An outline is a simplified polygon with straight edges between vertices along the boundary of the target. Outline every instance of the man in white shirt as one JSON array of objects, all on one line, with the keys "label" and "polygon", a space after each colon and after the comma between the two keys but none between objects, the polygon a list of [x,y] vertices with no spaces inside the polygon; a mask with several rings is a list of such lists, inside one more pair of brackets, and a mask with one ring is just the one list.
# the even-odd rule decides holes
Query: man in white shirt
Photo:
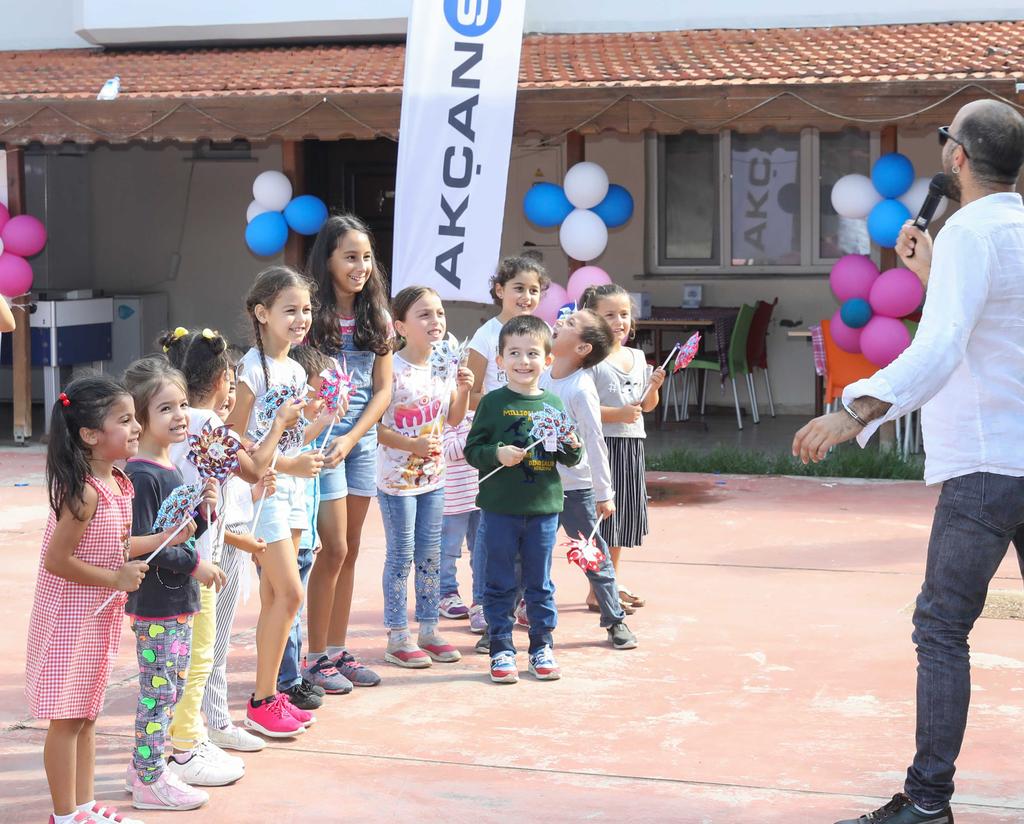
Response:
[{"label": "man in white shirt", "polygon": [[813,420],[796,434],[792,452],[804,461],[821,461],[833,445],[856,437],[862,447],[881,424],[921,407],[926,456],[925,481],[943,483],[929,544],[925,580],[913,615],[918,656],[917,711],[917,751],[902,792],[872,814],[837,824],[952,824],[953,773],[964,735],[971,690],[968,635],[983,608],[988,587],[1011,542],[1024,549],[1024,203],[1014,189],[1024,161],[1024,118],[1007,104],[985,99],[962,107],[950,126],[939,129],[943,171],[950,177],[947,194],[963,204],[947,222],[932,248],[931,239],[907,222],[895,250],[928,287],[921,323],[910,347],[897,360],[871,377],[845,387],[842,411]]}]

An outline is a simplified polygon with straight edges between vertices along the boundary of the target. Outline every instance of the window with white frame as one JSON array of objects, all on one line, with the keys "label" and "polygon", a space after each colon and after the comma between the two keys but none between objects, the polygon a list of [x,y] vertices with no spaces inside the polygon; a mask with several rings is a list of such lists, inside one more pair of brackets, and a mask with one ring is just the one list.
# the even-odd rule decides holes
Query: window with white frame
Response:
[{"label": "window with white frame", "polygon": [[648,182],[656,212],[649,222],[649,271],[667,274],[815,273],[827,268],[830,262],[849,252],[870,253],[870,246],[864,222],[845,220],[832,211],[829,194],[837,178],[853,172],[869,174],[874,142],[869,132],[853,129],[827,133],[807,128],[798,133],[768,130],[752,134],[729,132],[710,134],[691,132],[652,138],[648,148]]}]

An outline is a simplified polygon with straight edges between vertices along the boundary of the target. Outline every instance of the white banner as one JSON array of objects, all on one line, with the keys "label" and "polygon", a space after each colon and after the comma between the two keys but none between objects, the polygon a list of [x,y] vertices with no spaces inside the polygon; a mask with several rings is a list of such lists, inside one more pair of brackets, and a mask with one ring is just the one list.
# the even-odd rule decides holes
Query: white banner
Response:
[{"label": "white banner", "polygon": [[408,29],[398,155],[392,294],[409,285],[427,285],[436,289],[443,299],[490,302],[488,281],[498,264],[526,0],[413,0]]}]

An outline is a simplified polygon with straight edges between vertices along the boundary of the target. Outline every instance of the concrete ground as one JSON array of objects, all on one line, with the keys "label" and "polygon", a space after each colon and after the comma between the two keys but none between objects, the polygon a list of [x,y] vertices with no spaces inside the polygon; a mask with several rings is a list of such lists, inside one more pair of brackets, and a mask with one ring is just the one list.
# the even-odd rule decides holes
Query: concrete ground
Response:
[{"label": "concrete ground", "polygon": [[[646,547],[628,554],[621,580],[649,600],[629,621],[642,643],[636,651],[614,652],[583,605],[586,579],[557,552],[554,567],[560,610],[558,653],[565,677],[559,682],[493,686],[464,622],[445,622],[444,629],[465,654],[462,663],[408,672],[383,663],[380,580],[384,538],[375,507],[365,529],[350,644],[385,676],[382,686],[328,699],[310,732],[247,757],[248,774],[237,786],[212,789],[210,806],[194,814],[146,814],[144,821],[507,821],[512,818],[549,821],[823,824],[870,809],[898,790],[913,747],[914,665],[909,608],[918,590],[935,491],[916,484],[653,474],[652,534]],[[0,450],[0,763],[0,822],[44,822],[50,806],[40,758],[46,723],[28,719],[22,694],[25,635],[46,508],[40,447]],[[981,619],[973,635],[974,701],[958,774],[957,822],[1006,823],[1024,821],[1024,792],[1019,782],[1024,712],[1024,636],[1014,620]],[[136,695],[133,645],[126,630],[99,729],[97,792],[102,800],[128,807],[121,783],[131,744],[131,719]],[[255,598],[240,613],[230,661],[232,698],[239,715],[253,678]],[[1007,558],[994,587],[1021,590],[1015,558]],[[465,561],[459,578],[469,584]]]}]

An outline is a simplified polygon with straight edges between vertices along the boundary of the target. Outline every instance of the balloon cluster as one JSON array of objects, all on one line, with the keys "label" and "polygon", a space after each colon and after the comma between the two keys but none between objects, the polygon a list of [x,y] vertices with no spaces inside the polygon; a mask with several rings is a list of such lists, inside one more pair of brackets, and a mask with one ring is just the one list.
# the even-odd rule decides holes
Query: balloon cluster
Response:
[{"label": "balloon cluster", "polygon": [[830,285],[834,294],[841,304],[831,320],[830,333],[837,346],[850,353],[861,353],[876,366],[883,367],[892,362],[910,343],[910,333],[901,319],[917,310],[924,298],[924,287],[914,273],[905,268],[894,268],[882,273],[868,257],[861,255],[846,255],[838,260],[830,272]]},{"label": "balloon cluster", "polygon": [[0,202],[0,294],[10,298],[25,294],[30,290],[33,278],[33,271],[26,258],[38,254],[45,246],[47,239],[46,229],[40,220],[30,215],[22,215],[11,218],[6,207]]},{"label": "balloon cluster", "polygon": [[558,226],[560,245],[569,257],[581,261],[593,260],[603,252],[607,244],[608,230],[626,224],[632,215],[634,206],[632,196],[623,186],[609,183],[607,173],[596,163],[585,161],[573,165],[566,174],[562,186],[545,182],[534,184],[525,195],[523,206],[526,217],[537,226],[547,228]]},{"label": "balloon cluster", "polygon": [[245,231],[245,238],[248,248],[255,254],[263,257],[277,255],[287,243],[289,228],[301,235],[315,235],[328,218],[328,210],[323,201],[313,195],[303,195],[293,198],[292,184],[283,173],[271,170],[263,172],[256,177],[252,187],[254,200],[250,204],[246,212],[247,227]]},{"label": "balloon cluster", "polygon": [[[839,179],[833,186],[830,199],[836,214],[849,219],[866,219],[869,236],[880,247],[893,248],[904,223],[919,211],[927,195],[930,179],[925,177],[915,179],[913,164],[904,154],[893,152],[881,156],[874,164],[870,178],[860,174],[848,174]],[[939,217],[946,209],[947,201],[944,197],[933,219]]]}]

